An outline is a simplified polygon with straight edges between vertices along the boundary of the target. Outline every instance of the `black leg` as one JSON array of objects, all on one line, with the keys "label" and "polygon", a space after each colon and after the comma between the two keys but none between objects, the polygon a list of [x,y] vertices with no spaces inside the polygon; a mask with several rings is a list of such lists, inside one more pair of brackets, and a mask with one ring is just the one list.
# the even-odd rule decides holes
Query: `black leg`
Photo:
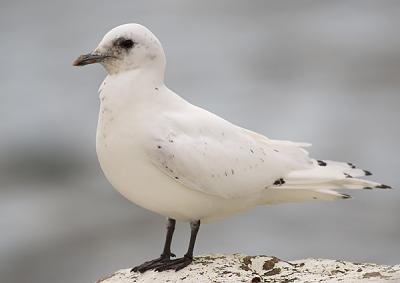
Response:
[{"label": "black leg", "polygon": [[184,257],[173,260],[166,262],[159,266],[155,268],[156,271],[173,270],[177,271],[189,265],[193,260],[193,252],[195,244],[197,234],[199,230],[200,226],[200,220],[196,221],[194,221],[190,223],[191,231],[191,235],[189,245],[187,252],[184,256]]},{"label": "black leg", "polygon": [[149,261],[146,262],[140,265],[133,268],[132,268],[131,272],[144,272],[148,270],[153,269],[171,261],[170,258],[175,256],[171,251],[171,244],[174,231],[175,227],[176,220],[174,219],[168,218],[167,227],[167,233],[165,242],[163,252],[159,258]]},{"label": "black leg", "polygon": [[191,235],[188,250],[186,254],[185,253],[185,257],[192,258],[193,258],[193,253],[196,239],[200,226],[200,220],[198,220],[190,223],[191,231]]},{"label": "black leg", "polygon": [[175,228],[176,220],[174,219],[168,218],[167,227],[167,231],[166,238],[162,255],[161,256],[175,257],[175,255],[171,253],[171,247],[172,239]]}]

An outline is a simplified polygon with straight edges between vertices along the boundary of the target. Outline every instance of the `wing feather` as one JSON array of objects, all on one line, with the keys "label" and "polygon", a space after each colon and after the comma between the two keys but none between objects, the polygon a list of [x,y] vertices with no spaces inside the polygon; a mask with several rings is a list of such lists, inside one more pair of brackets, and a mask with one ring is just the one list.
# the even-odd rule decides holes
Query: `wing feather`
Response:
[{"label": "wing feather", "polygon": [[217,116],[204,110],[197,110],[188,115],[172,113],[163,117],[164,120],[159,123],[160,127],[153,139],[154,143],[149,145],[148,154],[153,164],[166,174],[190,189],[224,198],[239,198],[250,194],[259,193],[272,186],[277,179],[284,177],[292,171],[306,169],[313,165],[305,150],[299,144],[283,141],[273,141],[261,135],[236,126]]}]

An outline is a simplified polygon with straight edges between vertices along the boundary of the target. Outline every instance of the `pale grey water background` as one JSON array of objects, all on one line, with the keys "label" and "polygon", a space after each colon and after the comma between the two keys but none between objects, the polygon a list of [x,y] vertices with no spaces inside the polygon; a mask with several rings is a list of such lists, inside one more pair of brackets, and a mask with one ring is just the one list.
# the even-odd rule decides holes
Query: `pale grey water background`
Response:
[{"label": "pale grey water background", "polygon": [[[71,67],[71,61],[78,55],[94,48],[105,32],[117,25],[128,22],[140,22],[154,31],[164,45],[168,59],[167,82],[169,86],[191,102],[206,108],[237,124],[262,133],[272,138],[313,142],[312,155],[321,158],[351,161],[374,172],[377,180],[399,187],[400,89],[400,1],[93,1],[85,1],[2,1],[0,5],[0,224],[0,282],[41,283],[91,282],[119,268],[132,266],[160,254],[164,234],[164,219],[130,203],[112,189],[101,173],[95,154],[95,134],[98,106],[97,89],[106,73],[98,65],[79,69]],[[196,253],[225,253],[266,254],[288,259],[311,257],[333,258],[391,264],[400,263],[400,191],[364,191],[353,193],[353,200],[330,203],[286,205],[259,208],[215,224],[204,225],[200,231]],[[173,242],[174,251],[181,255],[186,249],[190,228],[180,224]]]}]

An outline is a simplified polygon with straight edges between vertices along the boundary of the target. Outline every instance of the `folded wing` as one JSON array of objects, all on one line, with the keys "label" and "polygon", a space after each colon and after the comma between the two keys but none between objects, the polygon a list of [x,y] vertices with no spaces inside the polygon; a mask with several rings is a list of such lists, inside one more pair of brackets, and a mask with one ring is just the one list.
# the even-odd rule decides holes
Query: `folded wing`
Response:
[{"label": "folded wing", "polygon": [[161,134],[153,138],[154,142],[148,147],[148,153],[154,165],[166,174],[189,189],[195,190],[224,198],[238,198],[265,191],[291,172],[311,168],[313,164],[306,151],[302,148],[303,144],[281,141],[272,141],[263,136],[236,126],[204,110],[197,108],[198,112],[181,117],[175,113],[163,117],[165,123],[161,122],[163,130],[153,131]]}]

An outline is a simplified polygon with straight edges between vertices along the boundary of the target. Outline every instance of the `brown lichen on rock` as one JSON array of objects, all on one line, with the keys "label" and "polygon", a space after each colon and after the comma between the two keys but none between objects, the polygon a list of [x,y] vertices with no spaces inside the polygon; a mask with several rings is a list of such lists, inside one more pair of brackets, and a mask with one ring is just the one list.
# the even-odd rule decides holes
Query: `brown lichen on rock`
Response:
[{"label": "brown lichen on rock", "polygon": [[137,283],[170,282],[192,283],[195,282],[225,282],[229,283],[246,282],[294,283],[315,282],[350,282],[354,283],[375,282],[400,282],[400,265],[389,266],[364,263],[355,264],[350,262],[322,259],[307,259],[292,261],[290,262],[273,257],[265,256],[248,256],[237,254],[232,255],[211,255],[196,257],[191,265],[177,272],[173,271],[158,272],[152,271],[148,271],[144,273],[138,273],[132,272],[128,269],[121,270],[108,277],[97,282],[100,283]]},{"label": "brown lichen on rock", "polygon": [[363,276],[363,278],[367,278],[378,277],[383,277],[380,272],[368,272],[370,273],[365,273]]},{"label": "brown lichen on rock", "polygon": [[334,275],[339,274],[339,273],[343,274],[346,272],[341,270],[336,269],[336,270],[331,271],[331,274]]},{"label": "brown lichen on rock", "polygon": [[263,269],[268,271],[269,270],[273,269],[276,263],[278,263],[280,261],[277,257],[273,257],[269,260],[265,261],[263,265]]},{"label": "brown lichen on rock", "polygon": [[251,265],[252,261],[251,262],[252,257],[250,256],[245,256],[242,261],[242,266],[241,264],[240,268],[246,271],[247,271],[251,270],[252,269],[248,266]]},{"label": "brown lichen on rock", "polygon": [[263,274],[266,276],[273,276],[279,274],[281,272],[281,268],[275,268]]}]

